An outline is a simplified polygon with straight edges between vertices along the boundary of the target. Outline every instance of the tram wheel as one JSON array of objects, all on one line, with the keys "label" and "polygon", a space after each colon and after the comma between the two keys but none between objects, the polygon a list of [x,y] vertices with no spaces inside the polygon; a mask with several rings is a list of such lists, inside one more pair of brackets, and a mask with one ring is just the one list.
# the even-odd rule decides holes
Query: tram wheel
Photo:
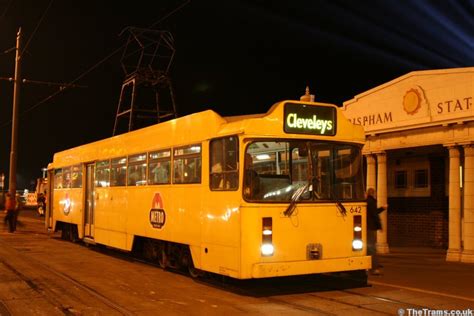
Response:
[{"label": "tram wheel", "polygon": [[157,249],[158,247],[156,246],[154,241],[150,240],[145,240],[143,250],[143,256],[148,260],[154,261],[155,260],[159,257],[159,249]]},{"label": "tram wheel", "polygon": [[193,278],[198,278],[203,276],[205,272],[199,269],[195,268],[191,254],[189,249],[187,249],[184,253],[183,263],[186,267],[190,276]]},{"label": "tram wheel", "polygon": [[166,269],[168,265],[168,259],[166,253],[165,245],[162,242],[159,247],[158,256],[158,262],[159,266],[163,269]]},{"label": "tram wheel", "polygon": [[66,240],[71,240],[71,229],[69,224],[63,223],[61,229],[61,239]]},{"label": "tram wheel", "polygon": [[205,273],[202,270],[195,268],[193,263],[191,259],[190,265],[189,263],[188,268],[188,272],[192,278],[198,278],[204,276]]}]

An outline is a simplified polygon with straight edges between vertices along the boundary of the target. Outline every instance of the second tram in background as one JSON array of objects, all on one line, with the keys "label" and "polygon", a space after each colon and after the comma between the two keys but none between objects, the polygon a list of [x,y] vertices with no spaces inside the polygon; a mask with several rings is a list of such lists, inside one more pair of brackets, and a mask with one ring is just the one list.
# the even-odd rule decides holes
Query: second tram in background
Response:
[{"label": "second tram in background", "polygon": [[370,257],[366,253],[366,208],[364,197],[361,149],[364,143],[363,127],[351,124],[335,105],[297,101],[283,101],[276,104],[265,114],[230,117],[222,117],[210,110],[194,114],[57,153],[49,167],[49,203],[46,224],[49,229],[62,232],[63,238],[139,252],[164,267],[186,267],[192,275],[198,275],[204,271],[244,279],[346,271],[362,276],[370,266]]}]

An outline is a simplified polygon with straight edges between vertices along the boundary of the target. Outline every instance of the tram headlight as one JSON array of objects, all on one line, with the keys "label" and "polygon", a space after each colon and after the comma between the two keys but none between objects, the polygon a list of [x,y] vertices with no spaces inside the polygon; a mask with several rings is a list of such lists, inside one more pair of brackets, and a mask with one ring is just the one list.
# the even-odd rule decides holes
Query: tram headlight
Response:
[{"label": "tram headlight", "polygon": [[261,252],[262,256],[272,256],[274,252],[274,246],[271,244],[263,244],[261,247]]},{"label": "tram headlight", "polygon": [[362,250],[363,248],[363,244],[362,240],[358,239],[354,239],[356,240],[353,240],[352,245],[353,250]]},{"label": "tram headlight", "polygon": [[360,215],[354,215],[353,218],[353,236],[352,249],[356,251],[362,250],[363,248],[362,235],[362,216]]},{"label": "tram headlight", "polygon": [[274,252],[274,248],[272,238],[273,238],[273,234],[272,217],[266,217],[262,218],[262,241],[261,252],[262,256],[272,256]]}]

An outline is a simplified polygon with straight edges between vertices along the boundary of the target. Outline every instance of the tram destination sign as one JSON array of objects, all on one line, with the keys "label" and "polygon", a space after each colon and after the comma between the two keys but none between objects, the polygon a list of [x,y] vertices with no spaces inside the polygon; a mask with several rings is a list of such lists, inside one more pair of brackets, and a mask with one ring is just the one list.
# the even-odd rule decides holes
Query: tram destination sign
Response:
[{"label": "tram destination sign", "polygon": [[286,103],[284,107],[284,130],[286,133],[309,134],[329,136],[334,136],[336,133],[336,124],[337,116],[336,109],[332,107],[307,105],[295,103]]}]

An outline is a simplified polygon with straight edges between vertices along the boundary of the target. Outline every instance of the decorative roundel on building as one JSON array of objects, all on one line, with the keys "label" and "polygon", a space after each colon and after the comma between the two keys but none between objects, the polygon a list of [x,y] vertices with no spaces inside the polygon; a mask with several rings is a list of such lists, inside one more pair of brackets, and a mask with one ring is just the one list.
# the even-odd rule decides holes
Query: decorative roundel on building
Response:
[{"label": "decorative roundel on building", "polygon": [[420,108],[422,99],[420,93],[415,89],[409,89],[405,94],[403,100],[403,107],[406,113],[412,115],[416,113]]},{"label": "decorative roundel on building", "polygon": [[153,197],[151,209],[149,215],[149,221],[153,228],[157,228],[160,229],[165,225],[166,219],[166,215],[163,203],[160,192],[156,192]]}]

